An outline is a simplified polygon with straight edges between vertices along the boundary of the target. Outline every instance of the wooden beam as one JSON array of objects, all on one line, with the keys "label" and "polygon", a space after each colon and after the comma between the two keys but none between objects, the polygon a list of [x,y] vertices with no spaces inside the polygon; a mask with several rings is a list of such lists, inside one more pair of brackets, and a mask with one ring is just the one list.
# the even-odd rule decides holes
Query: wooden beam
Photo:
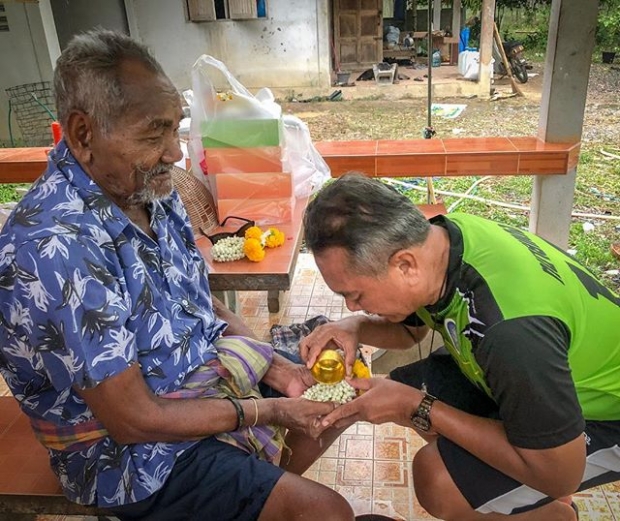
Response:
[{"label": "wooden beam", "polygon": [[519,96],[524,96],[515,79],[512,73],[512,69],[505,53],[503,47],[502,41],[496,24],[494,21],[493,25],[494,35],[494,42],[497,47],[505,69],[510,80],[511,81],[512,91]]},{"label": "wooden beam", "polygon": [[579,143],[548,144],[534,137],[476,137],[472,138],[360,141],[327,141],[314,143],[330,168],[332,177],[337,177],[349,171],[357,171],[373,177],[426,177],[482,175],[542,175],[565,174],[578,163]]}]

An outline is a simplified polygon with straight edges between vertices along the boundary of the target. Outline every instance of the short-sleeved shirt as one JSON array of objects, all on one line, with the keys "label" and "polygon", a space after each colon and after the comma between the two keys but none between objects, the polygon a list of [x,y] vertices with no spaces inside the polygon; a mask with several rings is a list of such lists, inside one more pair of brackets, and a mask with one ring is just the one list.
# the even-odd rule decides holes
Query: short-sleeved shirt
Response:
[{"label": "short-sleeved shirt", "polygon": [[[90,388],[138,363],[148,387],[158,396],[179,388],[187,374],[216,356],[213,344],[227,325],[214,315],[205,263],[195,245],[187,215],[176,192],[164,200],[149,204],[150,224],[156,238],[149,238],[115,205],[85,173],[62,141],[50,154],[48,168],[12,212],[0,236],[0,372],[27,415],[63,426],[81,424],[93,419],[93,413],[73,388]],[[76,502],[107,507],[140,501],[159,489],[169,475],[176,457],[195,442],[120,445],[108,436],[78,453],[50,449],[51,463],[68,498]]]},{"label": "short-sleeved shirt", "polygon": [[573,258],[536,235],[511,227],[466,214],[455,214],[448,217],[438,217],[430,222],[446,228],[450,241],[450,254],[445,296],[436,304],[419,310],[404,321],[413,327],[425,324],[441,333],[446,346],[465,375],[496,401],[510,441],[516,446],[533,449],[542,449],[563,445],[584,431],[585,420],[620,421],[620,340],[620,298],[599,282]]}]

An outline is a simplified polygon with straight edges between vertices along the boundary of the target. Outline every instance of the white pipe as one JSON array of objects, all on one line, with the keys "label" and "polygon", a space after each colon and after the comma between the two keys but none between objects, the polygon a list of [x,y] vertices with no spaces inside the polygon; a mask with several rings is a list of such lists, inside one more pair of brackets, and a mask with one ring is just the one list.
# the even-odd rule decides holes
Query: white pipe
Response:
[{"label": "white pipe", "polygon": [[[492,176],[486,176],[477,180],[468,188],[464,194],[465,195],[469,195],[475,188],[479,184],[484,181],[492,178]],[[448,213],[454,210],[464,199],[465,198],[461,197],[449,207],[447,209]]]}]

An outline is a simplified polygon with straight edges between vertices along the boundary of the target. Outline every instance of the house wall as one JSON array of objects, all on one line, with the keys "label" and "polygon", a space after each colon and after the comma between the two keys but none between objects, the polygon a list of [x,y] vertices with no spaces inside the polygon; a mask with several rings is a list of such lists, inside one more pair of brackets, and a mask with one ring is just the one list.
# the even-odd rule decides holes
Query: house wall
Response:
[{"label": "house wall", "polygon": [[[222,20],[198,23],[188,22],[183,0],[88,0],[39,0],[39,4],[4,1],[10,32],[0,32],[0,145],[10,146],[8,126],[8,99],[4,93],[4,89],[21,84],[52,80],[54,63],[60,51],[59,40],[64,45],[73,32],[89,29],[99,19],[98,25],[125,30],[126,24],[122,11],[124,2],[130,34],[149,46],[179,90],[191,89],[191,67],[201,54],[209,54],[224,62],[235,77],[251,90],[267,87],[296,93],[303,88],[328,89],[331,83],[331,56],[330,33],[331,13],[329,0],[268,0],[268,18],[242,21]],[[21,137],[13,116],[13,135],[18,145]],[[64,9],[71,4],[70,12]]]},{"label": "house wall", "polygon": [[97,27],[101,27],[122,32],[129,33],[123,0],[50,0],[60,47],[64,49],[69,41],[74,35]]},{"label": "house wall", "polygon": [[[8,116],[9,108],[8,99],[4,89],[24,84],[45,81],[51,81],[53,73],[53,67],[45,37],[39,4],[10,2],[4,1],[5,13],[9,26],[9,32],[0,32],[0,98],[0,144],[9,145]],[[17,143],[21,136],[14,117],[12,119],[13,135]]]},{"label": "house wall", "polygon": [[182,1],[158,0],[125,0],[131,33],[149,46],[175,85],[181,90],[191,88],[191,67],[201,54],[208,54],[224,62],[235,77],[248,89],[255,90],[262,87],[282,88],[321,87],[327,88],[331,85],[329,25],[331,18],[328,0],[270,0],[267,4],[267,18],[240,21],[224,20],[197,23],[189,22]]}]

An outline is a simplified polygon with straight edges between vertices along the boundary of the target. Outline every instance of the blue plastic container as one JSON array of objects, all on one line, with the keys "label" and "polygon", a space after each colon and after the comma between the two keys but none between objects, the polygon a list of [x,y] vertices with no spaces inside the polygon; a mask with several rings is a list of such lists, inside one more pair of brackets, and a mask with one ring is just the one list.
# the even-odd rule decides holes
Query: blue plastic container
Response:
[{"label": "blue plastic container", "polygon": [[463,27],[461,30],[460,34],[459,47],[459,53],[467,49],[468,47],[469,40],[470,34],[470,28],[468,27]]},{"label": "blue plastic container", "polygon": [[440,67],[441,65],[441,54],[439,50],[440,49],[435,49],[432,54],[432,67]]}]

